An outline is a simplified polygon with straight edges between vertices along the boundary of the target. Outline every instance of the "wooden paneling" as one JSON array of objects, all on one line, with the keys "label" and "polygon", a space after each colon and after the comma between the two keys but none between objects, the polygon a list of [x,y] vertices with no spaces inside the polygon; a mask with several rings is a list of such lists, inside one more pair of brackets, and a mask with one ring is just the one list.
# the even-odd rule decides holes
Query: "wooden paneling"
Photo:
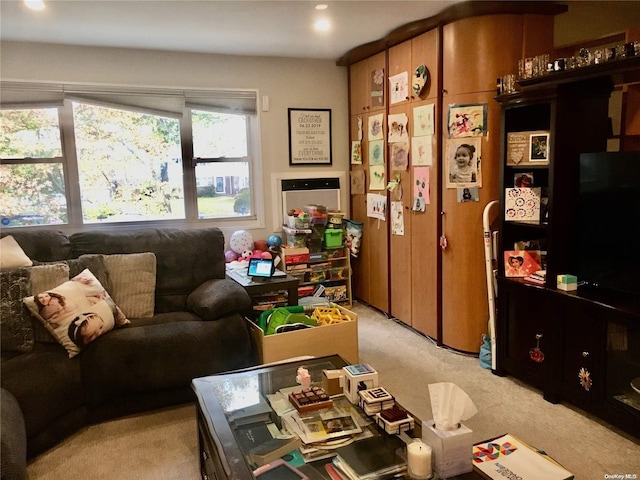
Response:
[{"label": "wooden paneling", "polygon": [[424,88],[419,97],[411,98],[415,102],[419,102],[425,99],[434,99],[430,103],[434,103],[438,94],[437,90],[438,80],[438,57],[437,53],[438,43],[438,30],[434,29],[411,40],[412,50],[412,62],[410,74],[421,64],[425,65],[429,72],[429,78]]},{"label": "wooden paneling", "polygon": [[[369,295],[369,282],[370,276],[369,267],[369,263],[366,259],[368,252],[367,245],[361,243],[359,257],[352,260],[352,282],[353,296],[362,300],[368,299]],[[350,196],[351,214],[350,218],[361,223],[366,221],[366,194],[352,195]],[[351,138],[356,140],[358,129],[358,116],[355,115],[351,117]],[[367,174],[363,165],[351,165],[351,171],[364,171],[366,180]]]},{"label": "wooden paneling", "polygon": [[517,61],[522,53],[523,37],[523,18],[519,15],[496,15],[467,18],[445,25],[443,32],[443,66],[444,88],[447,95],[472,92],[496,92],[496,78],[509,73],[517,73]]},{"label": "wooden paneling", "polygon": [[368,86],[369,82],[367,76],[369,61],[370,60],[366,59],[350,66],[350,113],[353,115],[365,113],[368,105]]},{"label": "wooden paneling", "polygon": [[[498,199],[500,119],[501,114],[499,105],[493,100],[494,92],[486,93],[471,93],[445,97],[445,104],[487,104],[488,135],[481,139],[481,155],[482,187],[478,189],[480,201],[457,203],[457,188],[444,188],[442,194],[443,215],[442,220],[442,230],[448,241],[448,248],[444,251],[442,259],[442,343],[458,350],[470,352],[479,352],[482,334],[488,332],[488,305],[484,256],[482,217],[484,208],[488,202]],[[443,117],[443,153],[446,151],[446,113]],[[446,171],[442,171],[443,185]]]}]

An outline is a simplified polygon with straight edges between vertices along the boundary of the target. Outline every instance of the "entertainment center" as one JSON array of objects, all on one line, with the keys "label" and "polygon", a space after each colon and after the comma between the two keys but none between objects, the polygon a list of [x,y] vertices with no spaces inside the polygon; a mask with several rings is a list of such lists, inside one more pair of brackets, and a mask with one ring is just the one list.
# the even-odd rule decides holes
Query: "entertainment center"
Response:
[{"label": "entertainment center", "polygon": [[[640,376],[640,291],[638,279],[638,253],[640,216],[637,209],[640,202],[640,153],[605,153],[610,132],[609,99],[615,86],[636,82],[640,77],[640,56],[550,74],[519,81],[521,91],[496,97],[502,108],[500,194],[499,251],[508,251],[529,248],[543,252],[546,279],[543,285],[533,285],[522,278],[506,277],[503,257],[498,262],[497,375],[510,374],[540,389],[545,399],[554,403],[565,401],[585,410],[636,436],[640,433],[640,404],[635,386]],[[516,180],[525,174],[539,190],[539,220],[517,220],[517,214],[504,208]],[[545,152],[537,158],[514,153],[513,133],[531,138],[529,148],[533,150],[533,138],[545,140]],[[561,274],[576,275],[581,283],[576,292],[556,289],[556,277]]]}]

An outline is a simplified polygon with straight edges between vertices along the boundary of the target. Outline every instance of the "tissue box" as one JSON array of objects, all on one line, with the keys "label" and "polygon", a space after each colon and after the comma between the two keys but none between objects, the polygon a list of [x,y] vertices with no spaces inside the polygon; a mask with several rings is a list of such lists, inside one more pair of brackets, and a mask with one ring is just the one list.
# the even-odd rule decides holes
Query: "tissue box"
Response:
[{"label": "tissue box", "polygon": [[472,430],[467,427],[463,424],[456,430],[445,431],[436,429],[434,420],[423,421],[422,436],[422,440],[432,448],[434,460],[434,469],[439,478],[447,478],[466,473],[471,472],[473,468],[472,461],[472,453],[473,447],[472,434]]},{"label": "tissue box", "polygon": [[557,275],[557,288],[564,291],[573,291],[577,290],[577,276],[567,274]]}]

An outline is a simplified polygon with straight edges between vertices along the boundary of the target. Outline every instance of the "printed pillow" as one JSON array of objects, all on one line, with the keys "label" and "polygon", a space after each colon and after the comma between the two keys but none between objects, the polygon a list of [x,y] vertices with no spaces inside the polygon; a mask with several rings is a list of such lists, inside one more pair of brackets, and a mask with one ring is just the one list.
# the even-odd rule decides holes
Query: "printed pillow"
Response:
[{"label": "printed pillow", "polygon": [[[63,283],[69,280],[70,274],[69,265],[65,262],[57,262],[38,265],[34,265],[30,270],[30,288],[26,295],[30,295],[50,290]],[[56,339],[45,327],[42,322],[29,315],[32,320],[32,324],[35,341],[41,343],[57,343]]]},{"label": "printed pillow", "polygon": [[145,253],[104,255],[104,260],[108,272],[110,284],[110,292],[114,300],[128,318],[153,318],[155,305],[156,269],[156,257],[153,252]]},{"label": "printed pillow", "polygon": [[8,235],[0,239],[0,270],[4,270],[16,268],[32,266],[32,262],[14,238],[13,236]]},{"label": "printed pillow", "polygon": [[76,356],[87,344],[116,327],[131,323],[116,305],[104,288],[89,269],[84,269],[81,273],[70,280],[50,290],[44,291],[23,300],[33,315],[40,320],[45,327],[67,351],[70,359]]}]

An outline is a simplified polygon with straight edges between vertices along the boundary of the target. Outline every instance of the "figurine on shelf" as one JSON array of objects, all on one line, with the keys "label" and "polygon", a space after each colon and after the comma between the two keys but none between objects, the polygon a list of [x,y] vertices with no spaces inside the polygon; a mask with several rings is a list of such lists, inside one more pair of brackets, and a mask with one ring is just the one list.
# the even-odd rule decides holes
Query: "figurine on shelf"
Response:
[{"label": "figurine on shelf", "polygon": [[302,386],[303,388],[307,388],[310,386],[311,382],[311,377],[308,371],[308,370],[303,367],[299,367],[297,370],[296,382]]}]

